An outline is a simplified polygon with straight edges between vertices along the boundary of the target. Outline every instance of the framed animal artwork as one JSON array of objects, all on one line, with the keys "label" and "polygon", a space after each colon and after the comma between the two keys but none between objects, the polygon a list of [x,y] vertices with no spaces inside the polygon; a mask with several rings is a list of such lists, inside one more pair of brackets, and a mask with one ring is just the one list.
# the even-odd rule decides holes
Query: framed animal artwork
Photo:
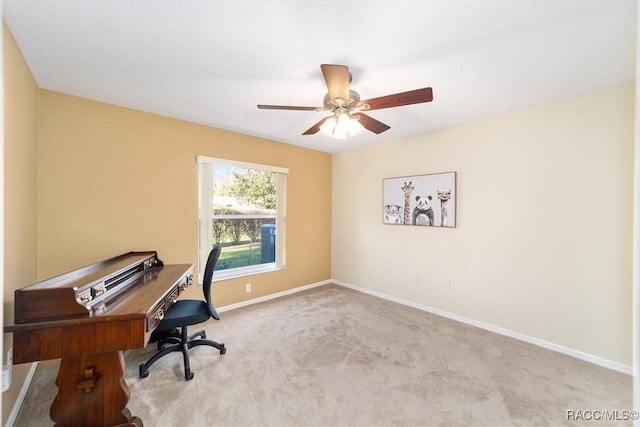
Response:
[{"label": "framed animal artwork", "polygon": [[390,224],[423,226],[456,227],[456,172],[445,172],[383,179],[383,224]]}]

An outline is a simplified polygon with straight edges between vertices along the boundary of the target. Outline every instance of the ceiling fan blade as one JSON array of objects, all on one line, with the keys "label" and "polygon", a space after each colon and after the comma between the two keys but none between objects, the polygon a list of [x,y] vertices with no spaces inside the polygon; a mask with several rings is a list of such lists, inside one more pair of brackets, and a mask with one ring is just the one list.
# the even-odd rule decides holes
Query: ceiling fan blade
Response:
[{"label": "ceiling fan blade", "polygon": [[288,110],[309,111],[315,111],[318,107],[296,106],[292,106],[270,105],[257,105],[258,110],[259,109],[263,109],[282,110]]},{"label": "ceiling fan blade", "polygon": [[329,116],[324,118],[315,124],[310,128],[303,133],[302,135],[311,135],[317,133],[320,129],[320,128],[324,123],[327,120],[333,116]]},{"label": "ceiling fan blade", "polygon": [[433,99],[432,88],[428,87],[426,88],[418,89],[410,91],[389,95],[362,101],[358,104],[369,104],[370,108],[367,109],[368,111],[373,110],[388,108],[426,102],[431,102]]},{"label": "ceiling fan blade", "polygon": [[333,100],[340,98],[346,102],[349,102],[349,71],[348,67],[343,65],[321,64],[322,73],[327,86],[330,99]]},{"label": "ceiling fan blade", "polygon": [[359,113],[352,115],[357,118],[362,126],[370,131],[374,133],[379,134],[391,128],[387,125],[369,116],[362,113]]}]

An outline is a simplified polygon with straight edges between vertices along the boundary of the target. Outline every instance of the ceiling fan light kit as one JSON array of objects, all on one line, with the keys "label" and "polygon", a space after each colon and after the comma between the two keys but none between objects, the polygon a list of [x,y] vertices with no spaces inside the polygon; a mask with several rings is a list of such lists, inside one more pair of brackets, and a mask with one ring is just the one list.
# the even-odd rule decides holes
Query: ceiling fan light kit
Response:
[{"label": "ceiling fan light kit", "polygon": [[322,64],[321,69],[328,91],[324,98],[322,107],[287,106],[273,105],[257,105],[258,109],[263,109],[332,112],[331,116],[325,117],[304,132],[303,135],[310,135],[321,131],[326,134],[340,139],[356,135],[364,128],[374,133],[379,134],[389,129],[389,126],[361,112],[433,101],[432,89],[429,87],[361,101],[360,96],[356,91],[350,89],[351,75],[347,66],[343,65]]},{"label": "ceiling fan light kit", "polygon": [[324,134],[340,139],[353,136],[359,133],[363,128],[358,119],[352,116],[346,111],[343,108],[342,111],[336,112],[334,116],[328,117],[320,127],[320,129]]}]

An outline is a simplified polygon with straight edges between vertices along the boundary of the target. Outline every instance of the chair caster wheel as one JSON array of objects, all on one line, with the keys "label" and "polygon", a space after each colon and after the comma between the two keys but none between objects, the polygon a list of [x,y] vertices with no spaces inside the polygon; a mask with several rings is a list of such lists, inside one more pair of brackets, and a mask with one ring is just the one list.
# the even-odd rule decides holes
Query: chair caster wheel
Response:
[{"label": "chair caster wheel", "polygon": [[141,364],[139,367],[139,376],[140,378],[144,378],[148,377],[149,373],[148,370],[143,370],[144,364]]},{"label": "chair caster wheel", "polygon": [[225,348],[224,344],[221,345],[220,354],[222,355],[226,353],[226,346]]},{"label": "chair caster wheel", "polygon": [[187,380],[188,381],[193,379],[194,377],[194,373],[189,371],[188,373],[185,373],[185,380]]}]

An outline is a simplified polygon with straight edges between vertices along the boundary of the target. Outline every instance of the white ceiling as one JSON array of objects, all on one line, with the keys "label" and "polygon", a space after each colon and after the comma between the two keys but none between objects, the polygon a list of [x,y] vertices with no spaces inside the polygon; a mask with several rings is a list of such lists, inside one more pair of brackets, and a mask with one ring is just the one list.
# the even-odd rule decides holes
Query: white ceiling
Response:
[{"label": "white ceiling", "polygon": [[[3,0],[4,19],[16,39],[39,87],[327,152],[338,152],[368,144],[413,135],[561,98],[635,81],[636,0],[333,0],[313,1],[291,0],[110,0]],[[433,88],[434,102],[369,112],[370,116],[392,127],[378,136],[366,130],[351,139],[337,140],[320,134],[302,137],[301,133],[328,114],[322,112],[257,110],[256,104],[321,106],[326,89],[319,67],[321,63],[348,64],[353,75],[352,87],[365,99],[429,86]]]}]

